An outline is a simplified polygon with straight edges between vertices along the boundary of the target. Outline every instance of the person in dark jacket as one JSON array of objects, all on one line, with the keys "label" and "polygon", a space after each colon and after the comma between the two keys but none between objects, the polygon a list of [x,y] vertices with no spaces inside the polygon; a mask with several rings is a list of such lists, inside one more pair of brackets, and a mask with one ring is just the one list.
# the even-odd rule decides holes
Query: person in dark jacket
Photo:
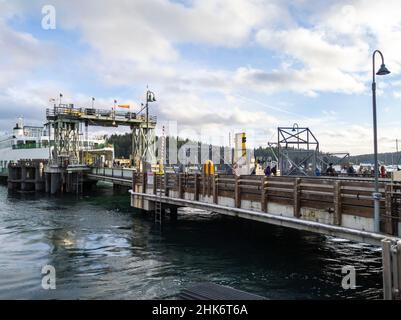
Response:
[{"label": "person in dark jacket", "polygon": [[271,174],[271,169],[269,164],[265,169],[264,172],[266,177],[267,175],[269,177]]},{"label": "person in dark jacket", "polygon": [[333,163],[330,163],[329,166],[326,171],[326,174],[330,176],[334,176],[335,174],[335,169],[333,167]]}]

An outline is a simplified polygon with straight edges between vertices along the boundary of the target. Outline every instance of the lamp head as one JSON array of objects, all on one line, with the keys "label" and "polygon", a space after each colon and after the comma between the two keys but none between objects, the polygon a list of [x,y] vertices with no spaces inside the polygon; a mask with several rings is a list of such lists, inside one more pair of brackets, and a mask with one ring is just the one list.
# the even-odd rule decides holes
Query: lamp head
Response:
[{"label": "lamp head", "polygon": [[156,101],[154,93],[150,91],[148,91],[147,100],[149,102],[154,102]]},{"label": "lamp head", "polygon": [[376,75],[385,75],[390,74],[390,71],[386,68],[385,64],[382,64],[380,68],[377,72]]}]

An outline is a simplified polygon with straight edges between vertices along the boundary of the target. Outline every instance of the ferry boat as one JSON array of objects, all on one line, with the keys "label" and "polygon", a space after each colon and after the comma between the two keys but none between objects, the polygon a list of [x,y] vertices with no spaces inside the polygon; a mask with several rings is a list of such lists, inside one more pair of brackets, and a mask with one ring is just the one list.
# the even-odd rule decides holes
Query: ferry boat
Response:
[{"label": "ferry boat", "polygon": [[[45,126],[33,126],[25,125],[23,118],[19,118],[11,134],[0,136],[0,173],[7,174],[7,169],[10,162],[16,162],[21,159],[40,160],[47,160],[51,158],[54,140],[50,139],[49,133]],[[100,138],[88,138],[87,141],[80,141],[80,149],[83,153],[86,163],[90,164],[94,162],[94,156],[99,157],[104,166],[105,165],[114,158],[114,146],[107,145],[107,141],[102,137]]]}]

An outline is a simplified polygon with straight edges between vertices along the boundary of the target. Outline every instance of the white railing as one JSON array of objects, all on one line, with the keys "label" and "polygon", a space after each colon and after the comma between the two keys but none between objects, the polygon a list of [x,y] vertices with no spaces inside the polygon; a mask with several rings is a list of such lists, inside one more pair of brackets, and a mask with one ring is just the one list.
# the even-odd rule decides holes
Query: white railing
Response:
[{"label": "white railing", "polygon": [[92,168],[91,173],[97,175],[115,178],[128,179],[132,179],[133,169],[125,168]]}]

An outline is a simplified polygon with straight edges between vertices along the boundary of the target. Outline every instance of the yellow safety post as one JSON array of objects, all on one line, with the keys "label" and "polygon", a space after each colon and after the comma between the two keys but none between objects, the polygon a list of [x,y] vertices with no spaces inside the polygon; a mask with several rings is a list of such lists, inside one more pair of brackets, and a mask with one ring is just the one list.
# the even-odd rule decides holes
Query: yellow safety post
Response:
[{"label": "yellow safety post", "polygon": [[205,176],[214,175],[214,163],[210,160],[206,160],[203,166],[203,171]]}]

